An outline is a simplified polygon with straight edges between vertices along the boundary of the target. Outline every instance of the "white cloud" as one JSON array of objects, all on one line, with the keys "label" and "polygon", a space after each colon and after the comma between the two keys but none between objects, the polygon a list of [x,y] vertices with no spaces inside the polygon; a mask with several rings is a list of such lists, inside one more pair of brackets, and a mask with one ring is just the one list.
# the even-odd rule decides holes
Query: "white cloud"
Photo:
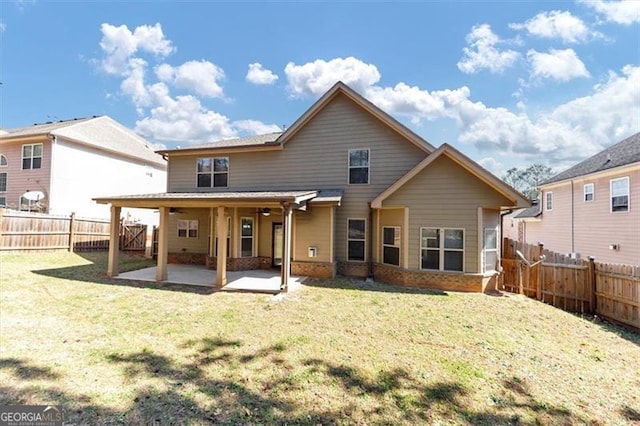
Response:
[{"label": "white cloud", "polygon": [[604,16],[607,21],[625,25],[629,25],[640,22],[640,3],[636,0],[613,1],[597,0],[581,0],[581,3],[592,8],[597,12]]},{"label": "white cloud", "polygon": [[123,77],[125,77],[120,86],[120,89],[123,94],[130,97],[136,107],[139,114],[144,113],[142,108],[149,105],[149,96],[147,88],[145,84],[145,77],[147,62],[140,58],[131,58],[128,62],[128,70],[124,72]]},{"label": "white cloud", "polygon": [[105,56],[101,63],[102,69],[109,74],[122,74],[127,72],[128,68],[129,60],[136,52],[140,51],[152,54],[159,57],[165,57],[175,51],[175,49],[170,41],[164,37],[161,25],[157,23],[153,26],[139,26],[132,33],[126,25],[122,25],[118,27],[104,22],[101,26],[102,38],[100,44]]},{"label": "white cloud", "polygon": [[570,49],[558,50],[550,48],[549,53],[543,53],[532,49],[527,52],[527,57],[531,65],[531,76],[534,78],[550,78],[559,81],[568,81],[575,78],[584,77],[589,77],[590,75],[583,62],[579,59],[574,50]]},{"label": "white cloud", "polygon": [[509,27],[516,30],[525,30],[532,35],[545,38],[559,38],[567,43],[575,43],[587,41],[590,35],[590,31],[584,22],[580,18],[573,16],[569,11],[556,11],[544,12],[540,13],[522,24],[515,23],[509,24]]},{"label": "white cloud", "polygon": [[285,71],[289,90],[293,96],[306,95],[318,96],[325,92],[338,81],[341,81],[358,91],[362,91],[380,80],[380,73],[375,65],[365,63],[353,57],[336,58],[329,61],[319,60],[301,65],[297,65],[290,61],[286,66]]},{"label": "white cloud", "polygon": [[486,157],[477,161],[480,165],[491,172],[495,175],[499,177],[503,176],[506,172],[503,164],[492,157]]},{"label": "white cloud", "polygon": [[277,132],[281,132],[282,130],[279,126],[272,124],[266,124],[260,121],[254,120],[248,119],[250,120],[239,120],[233,122],[233,128],[239,132],[244,134],[255,135],[271,133]]},{"label": "white cloud", "polygon": [[219,67],[211,62],[202,60],[203,61],[189,61],[177,67],[173,67],[167,64],[162,64],[156,68],[156,74],[161,81],[170,82],[177,88],[183,89],[200,96],[212,98],[219,98],[224,96],[223,90],[219,83],[225,78],[224,71]]},{"label": "white cloud", "polygon": [[1,33],[5,32],[7,27],[6,28],[6,23],[1,20],[0,21],[0,33]]},{"label": "white cloud", "polygon": [[258,63],[249,64],[249,68],[246,76],[246,80],[254,84],[259,85],[268,85],[272,84],[280,78],[275,73],[270,70],[263,68],[262,64]]},{"label": "white cloud", "polygon": [[491,29],[490,25],[483,24],[478,26],[474,26],[471,31],[466,37],[468,46],[463,49],[464,56],[457,64],[458,69],[464,73],[471,74],[476,73],[483,69],[487,69],[493,73],[501,73],[506,69],[514,65],[520,56],[518,52],[511,50],[499,50],[496,46],[504,42]]}]

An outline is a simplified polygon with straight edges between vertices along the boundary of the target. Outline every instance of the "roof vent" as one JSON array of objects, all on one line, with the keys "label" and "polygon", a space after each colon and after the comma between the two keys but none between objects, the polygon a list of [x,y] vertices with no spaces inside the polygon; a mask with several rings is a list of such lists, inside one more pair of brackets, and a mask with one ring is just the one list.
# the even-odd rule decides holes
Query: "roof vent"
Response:
[{"label": "roof vent", "polygon": [[606,160],[606,162],[610,162],[611,160],[611,154],[609,153],[607,153]]}]

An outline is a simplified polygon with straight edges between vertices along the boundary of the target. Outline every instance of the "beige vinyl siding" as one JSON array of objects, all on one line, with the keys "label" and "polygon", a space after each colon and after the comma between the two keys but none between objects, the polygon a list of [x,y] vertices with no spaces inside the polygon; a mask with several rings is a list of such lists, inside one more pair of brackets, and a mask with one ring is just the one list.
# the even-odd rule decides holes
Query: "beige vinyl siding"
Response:
[{"label": "beige vinyl siding", "polygon": [[[168,246],[169,252],[178,253],[182,252],[199,253],[208,253],[209,221],[209,209],[180,209],[180,213],[169,214],[168,241]],[[192,238],[178,237],[177,226],[179,220],[198,220],[198,238]]]},{"label": "beige vinyl siding", "polygon": [[[373,117],[347,98],[340,94],[297,133],[280,152],[222,153],[216,155],[228,155],[230,160],[229,186],[226,190],[345,189],[341,205],[336,210],[335,224],[336,246],[335,255],[338,260],[346,260],[346,234],[347,218],[365,218],[369,221],[369,202],[426,157],[425,153]],[[196,189],[196,161],[198,155],[182,157],[172,156],[169,162],[169,191],[213,191],[214,189]],[[370,183],[362,185],[348,185],[348,149],[370,148]]]},{"label": "beige vinyl siding", "polygon": [[[301,211],[296,211],[294,215],[294,244],[293,261],[302,261],[329,262],[333,260],[330,258],[331,234],[330,236],[331,222],[331,207],[311,207],[307,212]],[[308,247],[317,247],[317,256],[313,258],[308,257]]]},{"label": "beige vinyl siding", "polygon": [[478,230],[478,207],[493,207],[511,205],[510,201],[444,155],[437,159],[383,202],[383,206],[409,206],[409,243],[408,252],[409,268],[420,269],[420,227],[464,229],[465,237],[464,255],[465,259],[464,270],[469,273],[479,273]]},{"label": "beige vinyl siding", "polygon": [[[593,256],[600,262],[616,263],[640,265],[640,165],[634,170],[624,173],[613,174],[592,179],[576,180],[574,184],[574,231],[575,251],[580,253],[582,257]],[[629,186],[630,192],[628,212],[610,212],[610,180],[629,176]],[[594,183],[594,202],[584,202],[583,187],[585,183]],[[610,244],[620,244],[620,249],[616,251],[608,249]]]},{"label": "beige vinyl siding", "polygon": [[272,257],[273,243],[272,239],[273,223],[283,223],[282,213],[274,209],[269,216],[263,216],[261,213],[258,218],[257,232],[258,238],[258,256],[267,257]]},{"label": "beige vinyl siding", "polygon": [[[7,173],[7,191],[0,195],[6,197],[7,205],[12,208],[18,209],[20,197],[27,191],[41,191],[50,199],[51,146],[50,142],[46,137],[39,141],[30,141],[25,143],[19,142],[0,142],[0,152],[6,156],[8,163],[7,167],[0,167],[0,172]],[[43,144],[43,153],[41,167],[40,169],[34,169],[22,170],[22,145],[41,143]]]}]

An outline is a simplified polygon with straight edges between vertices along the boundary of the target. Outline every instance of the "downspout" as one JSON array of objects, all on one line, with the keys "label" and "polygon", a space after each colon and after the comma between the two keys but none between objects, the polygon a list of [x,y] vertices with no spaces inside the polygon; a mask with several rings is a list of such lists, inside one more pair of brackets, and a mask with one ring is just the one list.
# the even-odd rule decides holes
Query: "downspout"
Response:
[{"label": "downspout", "polygon": [[372,256],[373,252],[373,209],[371,208],[371,204],[369,201],[368,205],[369,209],[369,215],[368,226],[369,240],[368,238],[369,243],[367,248],[368,252],[368,279],[374,280],[373,279],[374,274],[373,269],[373,260]]},{"label": "downspout", "polygon": [[51,210],[52,204],[52,199],[51,194],[55,191],[52,191],[54,184],[54,169],[55,163],[54,158],[57,145],[57,136],[50,133],[51,141],[51,146],[50,163],[49,174],[50,174],[49,178],[48,193],[46,194],[47,200],[47,212],[52,214]]},{"label": "downspout", "polygon": [[574,183],[572,179],[571,182],[571,252],[575,254],[575,234],[574,236],[575,228],[574,205],[575,204],[574,197]]}]

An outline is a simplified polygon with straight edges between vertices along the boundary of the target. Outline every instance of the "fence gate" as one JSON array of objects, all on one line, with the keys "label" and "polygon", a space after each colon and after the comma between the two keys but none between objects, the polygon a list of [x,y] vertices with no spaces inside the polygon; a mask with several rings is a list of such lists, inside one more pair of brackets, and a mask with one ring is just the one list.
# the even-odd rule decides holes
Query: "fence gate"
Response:
[{"label": "fence gate", "polygon": [[146,251],[147,225],[136,223],[128,223],[123,221],[121,224],[120,241],[120,249],[126,251]]}]

